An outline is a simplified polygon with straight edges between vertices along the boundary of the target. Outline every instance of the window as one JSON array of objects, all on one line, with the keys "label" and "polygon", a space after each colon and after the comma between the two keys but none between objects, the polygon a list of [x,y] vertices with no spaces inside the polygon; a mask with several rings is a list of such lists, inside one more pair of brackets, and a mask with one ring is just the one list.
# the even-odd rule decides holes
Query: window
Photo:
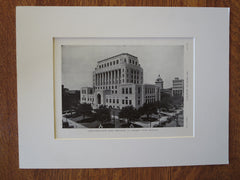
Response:
[{"label": "window", "polygon": [[132,63],[131,59],[130,58],[129,63]]},{"label": "window", "polygon": [[109,103],[111,103],[111,99],[109,99]]},{"label": "window", "polygon": [[132,103],[132,101],[130,99],[129,102],[130,106]]},{"label": "window", "polygon": [[116,100],[117,104],[119,103],[119,99]]},{"label": "window", "polygon": [[130,86],[129,90],[129,94],[132,94],[132,88]]},{"label": "window", "polygon": [[128,104],[128,100],[126,100],[126,104]]},{"label": "window", "polygon": [[117,86],[115,86],[115,89],[117,89]]},{"label": "window", "polygon": [[115,103],[115,99],[113,99],[113,103]]},{"label": "window", "polygon": [[117,94],[117,90],[115,90],[115,94]]},{"label": "window", "polygon": [[122,104],[124,104],[124,100],[122,100]]},{"label": "window", "polygon": [[124,94],[124,88],[122,88],[122,94]]},{"label": "window", "polygon": [[128,88],[126,88],[126,94],[128,94]]},{"label": "window", "polygon": [[110,67],[112,64],[112,62],[110,62]]},{"label": "window", "polygon": [[126,63],[126,58],[124,58],[124,62]]},{"label": "window", "polygon": [[115,65],[115,61],[113,61],[113,65]]},{"label": "window", "polygon": [[112,86],[112,89],[114,89],[114,86]]},{"label": "window", "polygon": [[109,63],[107,63],[107,66],[109,66]]},{"label": "window", "polygon": [[140,105],[140,100],[138,100],[138,105]]},{"label": "window", "polygon": [[117,65],[119,62],[119,60],[117,60],[116,63]]},{"label": "window", "polygon": [[106,103],[108,103],[108,99],[106,99]]}]

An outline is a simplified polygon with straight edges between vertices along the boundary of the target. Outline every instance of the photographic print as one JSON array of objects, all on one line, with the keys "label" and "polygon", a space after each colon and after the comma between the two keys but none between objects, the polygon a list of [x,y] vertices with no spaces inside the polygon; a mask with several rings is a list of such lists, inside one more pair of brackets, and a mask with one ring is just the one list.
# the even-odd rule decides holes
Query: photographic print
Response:
[{"label": "photographic print", "polygon": [[62,46],[62,106],[63,128],[128,128],[183,127],[184,87],[183,73],[184,71],[183,62],[184,46]]},{"label": "photographic print", "polygon": [[[184,118],[185,103],[184,98],[189,98],[184,96],[185,90],[185,84],[188,83],[184,60],[187,47],[182,43],[155,43],[151,44],[125,43],[120,44],[93,44],[89,43],[85,45],[76,43],[70,44],[61,44],[60,49],[61,55],[60,59],[61,89],[61,128],[64,129],[90,129],[94,130],[101,129],[147,129],[180,128],[186,127],[187,122]],[[185,83],[184,77],[187,81]]]}]

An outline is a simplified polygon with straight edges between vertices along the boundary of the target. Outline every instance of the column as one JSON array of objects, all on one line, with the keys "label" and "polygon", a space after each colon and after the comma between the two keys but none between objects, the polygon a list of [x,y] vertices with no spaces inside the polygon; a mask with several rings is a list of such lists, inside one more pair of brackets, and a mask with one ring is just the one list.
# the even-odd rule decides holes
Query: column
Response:
[{"label": "column", "polygon": [[97,86],[97,74],[94,75],[95,81],[94,86]]},{"label": "column", "polygon": [[117,85],[118,83],[118,70],[115,70],[116,78],[115,77],[116,83]]},{"label": "column", "polygon": [[98,74],[98,87],[100,84],[100,74]]},{"label": "column", "polygon": [[116,73],[116,79],[118,85],[119,83],[119,70],[117,68]]},{"label": "column", "polygon": [[103,73],[103,85],[105,85],[105,73]]},{"label": "column", "polygon": [[108,71],[104,74],[106,74],[106,79],[105,80],[107,86],[108,83]]},{"label": "column", "polygon": [[100,72],[98,75],[98,87],[100,84]]},{"label": "column", "polygon": [[109,84],[112,84],[112,75],[110,70],[109,73]]},{"label": "column", "polygon": [[114,71],[112,71],[112,84],[114,84]]},{"label": "column", "polygon": [[106,85],[106,84],[107,80],[106,82],[107,77],[107,73],[105,71],[104,76],[104,83],[102,84]]},{"label": "column", "polygon": [[120,85],[121,83],[121,69],[117,70],[119,71],[119,81],[118,79]]}]

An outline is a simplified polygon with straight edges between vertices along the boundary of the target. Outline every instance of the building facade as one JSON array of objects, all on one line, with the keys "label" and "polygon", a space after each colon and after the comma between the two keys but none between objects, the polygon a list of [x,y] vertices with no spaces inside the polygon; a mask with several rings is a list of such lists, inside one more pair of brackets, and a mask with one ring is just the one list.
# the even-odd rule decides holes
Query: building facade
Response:
[{"label": "building facade", "polygon": [[176,77],[173,81],[172,94],[172,96],[182,96],[183,98],[184,94],[184,80],[182,79],[180,79]]},{"label": "building facade", "polygon": [[88,103],[92,104],[93,108],[97,108],[101,105],[105,105],[109,107],[122,109],[120,108],[127,106],[132,106],[136,108],[140,107],[145,103],[151,103],[156,101],[160,101],[160,95],[162,87],[161,83],[151,84],[143,84],[143,69],[140,65],[137,57],[127,53],[123,53],[100,61],[99,60],[93,74],[93,87],[85,87],[81,89],[81,103]]}]

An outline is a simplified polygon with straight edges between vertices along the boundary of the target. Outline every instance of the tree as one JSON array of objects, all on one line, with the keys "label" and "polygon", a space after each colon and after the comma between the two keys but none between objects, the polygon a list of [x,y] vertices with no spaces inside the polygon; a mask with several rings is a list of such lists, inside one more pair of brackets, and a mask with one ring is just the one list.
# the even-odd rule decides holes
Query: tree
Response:
[{"label": "tree", "polygon": [[84,104],[79,104],[76,111],[78,115],[82,115],[83,117],[84,120],[85,118],[85,116],[89,116],[92,115],[92,109],[91,104],[83,103]]},{"label": "tree", "polygon": [[105,106],[102,105],[98,108],[100,109],[96,109],[94,115],[94,119],[95,119],[101,123],[99,124],[103,124],[105,122],[109,122],[111,119],[110,110]]},{"label": "tree", "polygon": [[128,124],[129,123],[138,119],[140,116],[139,112],[134,108],[131,106],[125,106],[127,107],[123,107],[119,113],[119,117],[121,118],[125,118],[128,120]]},{"label": "tree", "polygon": [[168,94],[163,92],[161,95],[161,101],[160,102],[156,102],[158,103],[157,107],[161,109],[166,109],[167,110],[172,107],[173,101],[171,95]]},{"label": "tree", "polygon": [[138,110],[140,115],[144,115],[148,116],[146,118],[146,120],[150,122],[150,128],[151,126],[151,121],[155,121],[155,119],[151,118],[150,117],[151,114],[157,114],[157,109],[156,104],[152,103],[144,103],[144,104],[143,106],[138,109],[140,110]]}]

